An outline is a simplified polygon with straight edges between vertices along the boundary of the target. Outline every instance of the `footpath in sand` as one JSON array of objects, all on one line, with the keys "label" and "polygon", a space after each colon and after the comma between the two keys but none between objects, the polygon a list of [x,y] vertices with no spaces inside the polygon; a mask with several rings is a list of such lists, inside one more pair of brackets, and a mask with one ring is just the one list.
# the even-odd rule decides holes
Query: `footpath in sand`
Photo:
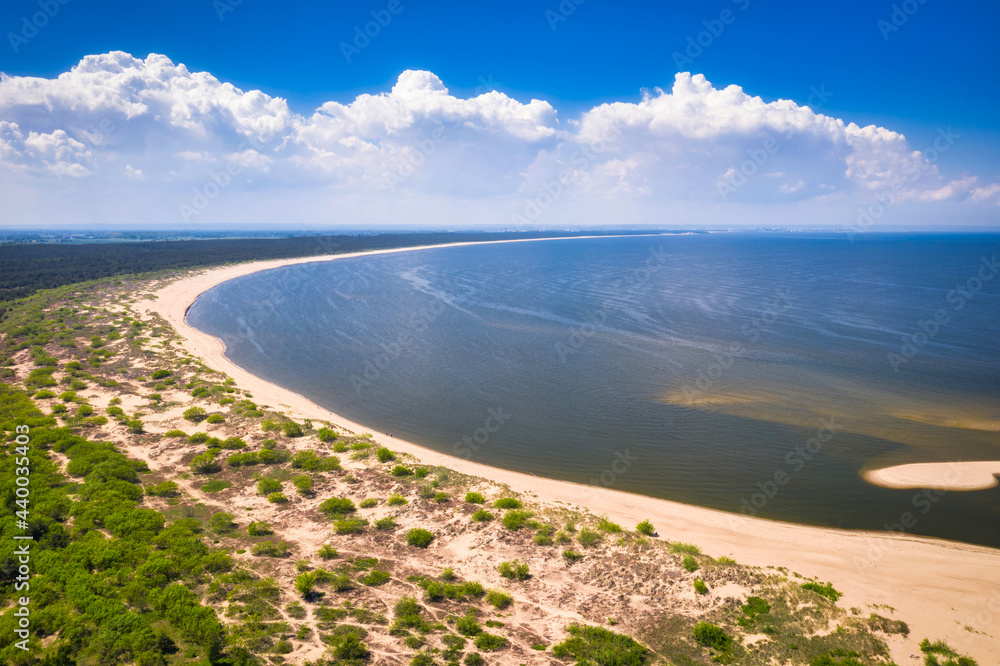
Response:
[{"label": "footpath in sand", "polygon": [[[910,638],[889,641],[893,659],[900,664],[909,663],[920,638],[942,639],[983,664],[1000,664],[1000,550],[901,534],[841,530],[797,525],[753,518],[612,490],[579,485],[496,468],[459,457],[446,455],[386,435],[374,434],[377,443],[411,454],[421,461],[509,485],[513,490],[533,495],[541,502],[581,507],[629,526],[648,517],[663,535],[698,544],[708,555],[731,557],[742,563],[759,566],[780,566],[833,583],[845,593],[841,602],[845,607],[883,604],[893,607],[911,626]],[[225,372],[259,401],[286,409],[290,416],[329,421],[359,433],[368,429],[321,407],[302,396],[257,377],[227,360],[222,342],[186,324],[185,312],[201,293],[227,280],[270,268],[353,257],[358,253],[332,256],[247,263],[196,272],[157,289],[153,300],[142,300],[140,307],[165,319],[182,336],[184,348],[214,369]],[[979,463],[985,466],[968,472],[980,480],[1000,470],[1000,463]],[[911,475],[907,469],[902,487],[911,487],[925,477]],[[387,251],[419,251],[423,248]]]}]

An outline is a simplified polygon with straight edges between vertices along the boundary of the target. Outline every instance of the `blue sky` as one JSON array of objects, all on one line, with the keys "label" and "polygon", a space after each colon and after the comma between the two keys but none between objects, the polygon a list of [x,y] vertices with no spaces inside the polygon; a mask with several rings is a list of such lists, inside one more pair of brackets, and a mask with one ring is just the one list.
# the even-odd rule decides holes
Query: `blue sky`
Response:
[{"label": "blue sky", "polygon": [[[306,117],[326,101],[349,104],[361,93],[387,93],[406,69],[432,71],[455,97],[465,99],[494,88],[521,103],[542,99],[554,108],[561,123],[576,119],[603,102],[639,103],[642,89],[670,88],[678,71],[673,54],[686,52],[691,38],[704,44],[681,69],[705,76],[716,90],[734,84],[765,102],[788,99],[848,123],[871,124],[904,134],[913,150],[931,145],[942,126],[962,137],[934,165],[958,178],[975,173],[980,185],[1000,180],[1000,130],[997,111],[1000,93],[1000,41],[995,38],[1000,6],[990,2],[869,2],[812,3],[751,0],[680,3],[583,1],[512,2],[462,5],[399,0],[399,12],[388,14],[389,0],[281,3],[250,0],[181,0],[134,3],[42,0],[58,10],[35,34],[23,32],[23,20],[41,11],[39,1],[12,0],[0,7],[0,26],[7,37],[0,46],[0,71],[14,77],[57,77],[87,56],[121,50],[141,59],[153,52],[246,90],[286,99],[291,111]],[[371,11],[392,18],[366,46],[347,60],[341,50],[373,18]],[[832,91],[832,96],[818,103],[811,90]],[[11,45],[11,33],[31,38]]]}]

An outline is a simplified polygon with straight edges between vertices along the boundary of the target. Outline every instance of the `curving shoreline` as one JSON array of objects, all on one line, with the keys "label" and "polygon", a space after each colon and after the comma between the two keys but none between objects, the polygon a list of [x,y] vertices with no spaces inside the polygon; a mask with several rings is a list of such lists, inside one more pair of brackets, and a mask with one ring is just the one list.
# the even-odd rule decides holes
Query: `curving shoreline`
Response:
[{"label": "curving shoreline", "polygon": [[[894,660],[906,660],[921,638],[942,639],[985,663],[1000,663],[1000,640],[989,635],[990,624],[1000,617],[1000,550],[901,534],[851,531],[781,523],[607,489],[536,477],[433,451],[399,439],[375,433],[374,441],[415,456],[421,461],[508,484],[513,490],[534,495],[539,501],[583,507],[630,527],[645,518],[650,519],[664,538],[695,542],[712,556],[728,555],[745,564],[783,566],[804,575],[832,581],[844,594],[844,607],[863,607],[867,604],[886,604],[894,607],[912,629],[909,639],[889,638]],[[156,300],[140,301],[139,308],[163,317],[183,339],[183,347],[210,366],[229,375],[259,403],[281,408],[292,416],[332,422],[354,431],[367,431],[364,426],[344,418],[287,389],[261,379],[228,360],[222,341],[186,324],[185,313],[199,295],[225,281],[262,270],[366,255],[478,244],[482,242],[404,248],[294,259],[262,261],[195,271],[155,290]],[[549,238],[486,242],[497,243],[567,240]],[[983,609],[993,609],[985,626],[980,627]],[[983,633],[965,631],[966,624]]]}]

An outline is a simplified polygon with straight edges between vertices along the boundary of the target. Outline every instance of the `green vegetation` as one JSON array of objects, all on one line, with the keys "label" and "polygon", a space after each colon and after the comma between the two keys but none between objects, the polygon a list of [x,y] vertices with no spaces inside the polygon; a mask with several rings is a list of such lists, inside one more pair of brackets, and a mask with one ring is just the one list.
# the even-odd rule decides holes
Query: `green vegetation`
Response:
[{"label": "green vegetation", "polygon": [[408,467],[401,465],[395,465],[391,471],[391,474],[396,477],[402,477],[412,475],[413,473]]},{"label": "green vegetation", "polygon": [[704,621],[696,624],[693,629],[693,635],[696,641],[703,646],[711,648],[722,654],[727,654],[732,650],[733,644],[733,639],[719,626]]},{"label": "green vegetation", "polygon": [[201,407],[193,406],[184,411],[183,416],[185,419],[193,423],[201,422],[207,418],[207,411]]},{"label": "green vegetation", "polygon": [[252,553],[259,556],[278,557],[285,557],[289,555],[290,551],[287,543],[280,541],[267,540],[254,545],[252,549]]},{"label": "green vegetation", "polygon": [[511,497],[498,498],[494,503],[494,507],[500,509],[522,509],[522,503],[515,498]]},{"label": "green vegetation", "polygon": [[685,555],[682,560],[682,567],[688,572],[693,572],[698,570],[700,566],[696,558],[690,555]]},{"label": "green vegetation", "polygon": [[624,531],[620,525],[612,522],[605,517],[602,516],[599,520],[597,528],[599,530],[608,533],[613,533],[618,534]]},{"label": "green vegetation", "polygon": [[481,493],[475,492],[467,492],[464,498],[466,502],[476,504],[481,504],[485,501],[484,497]]},{"label": "green vegetation", "polygon": [[277,479],[270,477],[262,477],[257,483],[257,495],[269,495],[282,490],[282,483]]},{"label": "green vegetation", "polygon": [[250,522],[247,528],[247,531],[250,536],[264,536],[274,534],[273,530],[268,522],[264,521],[257,521],[253,522]]},{"label": "green vegetation", "polygon": [[600,533],[589,528],[582,528],[579,533],[577,538],[581,546],[588,548],[595,546],[603,540]]},{"label": "green vegetation", "polygon": [[338,557],[338,551],[334,548],[328,544],[324,544],[318,549],[317,554],[320,558],[325,559],[332,559]]},{"label": "green vegetation", "polygon": [[506,609],[508,607],[513,603],[512,597],[498,590],[489,590],[486,594],[486,601],[491,605],[500,610]]},{"label": "green vegetation", "polygon": [[389,449],[385,447],[380,447],[376,452],[376,456],[377,460],[381,463],[385,463],[396,460],[396,456]]},{"label": "green vegetation", "polygon": [[275,492],[267,495],[267,501],[271,503],[279,504],[283,504],[289,501],[287,497],[284,493],[280,492]]},{"label": "green vegetation", "polygon": [[400,506],[405,505],[409,502],[402,496],[397,493],[392,493],[387,499],[387,506]]},{"label": "green vegetation", "polygon": [[365,509],[374,507],[378,505],[378,500],[374,498],[366,498],[359,503],[359,508]]},{"label": "green vegetation", "polygon": [[317,437],[321,442],[328,443],[336,440],[338,436],[335,431],[327,427],[321,427],[317,432]]},{"label": "green vegetation", "polygon": [[578,552],[571,549],[565,549],[562,553],[563,558],[566,559],[569,564],[575,563],[584,557],[583,554]]},{"label": "green vegetation", "polygon": [[305,475],[300,475],[292,478],[293,484],[300,495],[311,495],[313,492],[313,482],[312,477]]},{"label": "green vegetation", "polygon": [[558,658],[575,658],[577,664],[597,664],[609,666],[642,666],[652,657],[652,653],[644,646],[627,636],[599,627],[573,624],[567,627],[570,637],[553,647],[553,655]]},{"label": "green vegetation", "polygon": [[482,632],[475,637],[474,642],[478,649],[485,652],[501,650],[507,646],[509,642],[506,638],[485,632]]},{"label": "green vegetation", "polygon": [[695,579],[693,582],[693,586],[697,594],[708,594],[709,589],[706,583],[701,579]]},{"label": "green vegetation", "polygon": [[814,582],[809,582],[801,585],[801,589],[809,590],[814,592],[834,603],[841,598],[842,593],[833,588],[831,583],[822,584]]},{"label": "green vegetation", "polygon": [[355,513],[357,509],[353,501],[348,498],[330,498],[319,504],[319,510],[332,519],[337,519],[352,513]]},{"label": "green vegetation", "polygon": [[495,516],[490,512],[484,509],[480,509],[475,512],[471,515],[471,520],[475,522],[488,522],[494,520]]},{"label": "green vegetation", "polygon": [[347,518],[334,521],[333,527],[336,534],[343,535],[357,534],[363,532],[364,528],[368,525],[368,521],[362,518]]},{"label": "green vegetation", "polygon": [[510,562],[502,562],[497,569],[502,576],[509,579],[522,581],[530,578],[529,567],[526,563],[523,563],[516,559]]},{"label": "green vegetation", "polygon": [[428,530],[420,528],[414,528],[406,532],[406,540],[409,545],[420,548],[427,548],[434,539],[434,535]]},{"label": "green vegetation", "polygon": [[[977,662],[971,658],[960,654],[942,641],[931,642],[925,637],[920,644],[920,648],[925,656],[924,662],[926,666],[977,666]],[[942,662],[939,657],[946,659]],[[819,666],[826,666],[824,663]]]},{"label": "green vegetation", "polygon": [[292,421],[287,421],[281,424],[281,428],[282,434],[287,437],[292,438],[302,437],[304,433],[300,425]]},{"label": "green vegetation", "polygon": [[521,529],[525,524],[531,514],[525,511],[513,509],[506,512],[502,520],[502,523],[506,529],[513,531]]},{"label": "green vegetation", "polygon": [[394,529],[396,527],[396,523],[395,519],[391,516],[387,516],[380,519],[376,520],[375,525],[376,529],[382,531],[386,531]]},{"label": "green vegetation", "polygon": [[220,424],[225,422],[225,418],[222,414],[214,413],[207,416],[206,422],[210,424]]},{"label": "green vegetation", "polygon": [[670,545],[670,552],[677,554],[698,555],[701,554],[700,548],[694,545],[681,542],[672,542]]},{"label": "green vegetation", "polygon": [[204,483],[200,488],[201,491],[207,493],[213,493],[222,491],[232,486],[232,482],[217,479],[213,479]]},{"label": "green vegetation", "polygon": [[171,481],[164,481],[164,482],[151,486],[146,489],[146,493],[151,496],[167,497],[167,498],[180,496],[178,483]]},{"label": "green vegetation", "polygon": [[636,531],[647,536],[652,536],[656,534],[656,530],[652,524],[649,520],[644,520],[636,525]]},{"label": "green vegetation", "polygon": [[362,583],[367,586],[378,586],[387,583],[391,578],[389,572],[381,570],[373,570],[361,579]]}]

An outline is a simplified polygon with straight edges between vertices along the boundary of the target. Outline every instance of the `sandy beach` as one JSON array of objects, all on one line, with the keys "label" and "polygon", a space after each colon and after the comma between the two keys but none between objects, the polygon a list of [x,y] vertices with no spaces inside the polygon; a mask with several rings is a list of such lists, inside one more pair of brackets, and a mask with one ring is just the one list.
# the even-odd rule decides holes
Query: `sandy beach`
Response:
[{"label": "sandy beach", "polygon": [[988,489],[998,485],[998,480],[996,475],[1000,475],[1000,461],[976,461],[974,462],[920,463],[908,464],[867,471],[862,475],[868,482],[888,488],[905,489],[923,488],[952,491],[971,491]]},{"label": "sandy beach", "polygon": [[[890,605],[910,624],[909,638],[893,637],[889,642],[895,662],[909,664],[921,638],[944,639],[957,649],[978,659],[981,664],[1000,664],[1000,637],[994,635],[1000,622],[1000,550],[898,534],[837,530],[776,522],[600,488],[547,479],[488,466],[472,460],[443,454],[375,432],[374,440],[390,448],[412,454],[425,463],[444,466],[462,473],[488,478],[534,496],[541,502],[583,507],[630,527],[644,519],[651,520],[662,537],[695,543],[711,556],[729,556],[743,564],[786,567],[801,574],[831,581],[845,594],[840,603],[846,608],[878,604]],[[141,300],[138,307],[165,319],[182,336],[184,348],[214,369],[227,373],[258,402],[286,411],[292,417],[330,421],[357,433],[369,430],[327,410],[300,395],[265,381],[228,361],[221,341],[186,324],[185,312],[201,293],[227,280],[263,270],[295,264],[342,259],[368,253],[357,253],[249,263],[197,271],[156,288],[155,299]],[[941,466],[910,465],[872,471],[866,476],[871,482],[898,488],[935,487],[926,481],[947,479],[950,488],[971,490],[997,484],[1000,463],[964,463],[952,476]],[[381,252],[418,251],[426,248],[406,248]],[[547,239],[497,242],[545,242]]]}]

